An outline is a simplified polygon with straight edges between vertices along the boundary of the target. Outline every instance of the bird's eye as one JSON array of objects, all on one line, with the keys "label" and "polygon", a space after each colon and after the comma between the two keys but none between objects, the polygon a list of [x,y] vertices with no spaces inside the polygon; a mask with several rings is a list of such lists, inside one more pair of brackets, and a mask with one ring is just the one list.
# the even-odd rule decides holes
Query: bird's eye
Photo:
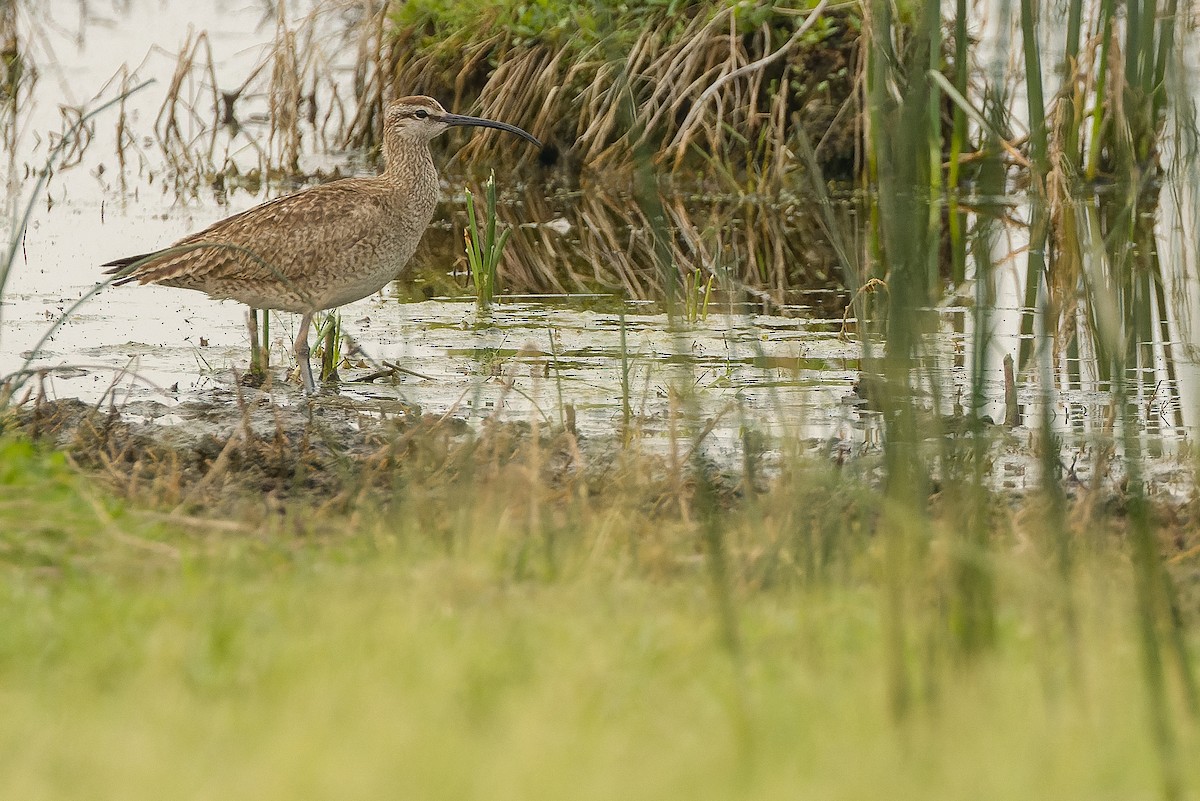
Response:
[{"label": "bird's eye", "polygon": [[422,109],[418,109],[413,115],[418,119],[424,119],[428,118],[429,114],[426,110]]}]

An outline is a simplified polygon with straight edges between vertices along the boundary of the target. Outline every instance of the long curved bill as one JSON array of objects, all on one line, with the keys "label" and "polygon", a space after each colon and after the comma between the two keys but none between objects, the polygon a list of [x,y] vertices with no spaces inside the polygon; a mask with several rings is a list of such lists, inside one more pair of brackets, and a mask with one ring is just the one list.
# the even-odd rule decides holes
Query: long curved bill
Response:
[{"label": "long curved bill", "polygon": [[521,128],[502,122],[482,118],[450,113],[441,115],[441,120],[449,125],[493,128],[515,134],[527,140],[541,149],[542,144],[539,140]]}]

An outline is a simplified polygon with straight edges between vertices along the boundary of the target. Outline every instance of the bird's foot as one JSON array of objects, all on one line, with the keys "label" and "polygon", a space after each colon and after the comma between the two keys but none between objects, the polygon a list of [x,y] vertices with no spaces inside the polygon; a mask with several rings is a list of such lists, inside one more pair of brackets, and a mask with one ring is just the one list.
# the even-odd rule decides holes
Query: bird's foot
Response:
[{"label": "bird's foot", "polygon": [[306,359],[299,361],[299,368],[301,380],[305,394],[310,397],[315,396],[318,392],[318,387],[314,379],[311,366]]}]

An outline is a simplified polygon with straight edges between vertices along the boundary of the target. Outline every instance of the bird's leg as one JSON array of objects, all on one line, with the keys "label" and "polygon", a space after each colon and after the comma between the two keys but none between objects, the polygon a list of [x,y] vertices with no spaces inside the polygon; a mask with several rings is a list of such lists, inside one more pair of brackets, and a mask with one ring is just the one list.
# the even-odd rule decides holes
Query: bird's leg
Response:
[{"label": "bird's leg", "polygon": [[250,362],[250,374],[258,378],[265,377],[266,372],[262,349],[259,336],[257,310],[249,306],[247,316],[247,322],[250,340],[251,357]]},{"label": "bird's leg", "polygon": [[294,350],[306,394],[311,395],[316,395],[316,384],[313,377],[310,361],[310,349],[308,343],[308,333],[312,318],[312,313],[306,313],[302,315],[296,339],[294,345]]},{"label": "bird's leg", "polygon": [[270,366],[270,311],[265,309],[262,312],[261,339],[261,365],[265,376],[269,372]]}]

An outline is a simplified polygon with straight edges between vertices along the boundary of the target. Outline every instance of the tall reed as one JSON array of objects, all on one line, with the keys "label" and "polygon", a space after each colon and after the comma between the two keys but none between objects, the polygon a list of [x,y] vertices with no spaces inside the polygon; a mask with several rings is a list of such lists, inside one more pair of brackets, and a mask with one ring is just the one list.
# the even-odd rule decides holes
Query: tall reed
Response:
[{"label": "tall reed", "polygon": [[[1102,33],[1092,65],[1083,64],[1082,4],[1070,2],[1062,55],[1064,88],[1047,116],[1042,40],[1046,9],[1021,0],[1017,19],[1028,136],[1022,144],[1010,135],[1003,68],[981,76],[969,71],[967,4],[956,6],[953,80],[941,76],[943,46],[936,3],[917,9],[911,23],[898,21],[895,7],[882,1],[868,5],[868,44],[864,80],[867,120],[865,174],[869,187],[869,254],[889,289],[877,330],[887,344],[878,366],[887,385],[885,456],[891,515],[885,532],[893,704],[901,713],[910,699],[907,652],[911,635],[904,622],[906,574],[926,545],[923,503],[933,472],[939,473],[943,493],[962,513],[948,607],[956,647],[971,653],[993,641],[995,622],[987,523],[983,517],[986,445],[980,426],[988,374],[996,247],[1016,178],[1029,188],[1017,381],[1041,377],[1043,478],[1053,537],[1060,537],[1066,504],[1057,482],[1057,438],[1047,414],[1054,404],[1055,350],[1048,338],[1063,337],[1063,349],[1080,352],[1064,322],[1073,315],[1081,286],[1091,287],[1085,314],[1096,324],[1096,349],[1104,376],[1149,364],[1155,327],[1154,310],[1166,307],[1161,271],[1154,255],[1150,182],[1165,105],[1162,83],[1173,44],[1175,4],[1139,3],[1124,20],[1121,83],[1110,81],[1112,5],[1102,2],[1091,28]],[[957,281],[969,275],[975,280],[970,421],[974,437],[967,450],[943,437],[939,465],[919,445],[924,435],[913,403],[915,382],[927,379],[935,414],[939,411],[940,383],[922,344],[929,330],[927,309],[937,298],[943,240],[950,243],[949,275]],[[1099,197],[1092,231],[1100,235],[1093,245],[1080,244],[1089,227],[1072,200],[1082,170],[1098,171],[1105,161],[1117,172],[1116,192]],[[1080,280],[1079,265],[1098,256],[1115,282],[1111,298],[1096,294],[1108,282],[1100,276]],[[962,208],[964,153],[973,148],[970,177],[974,193],[970,216]],[[1054,549],[1064,583],[1070,581],[1069,549],[1060,539]],[[943,91],[954,107],[947,126],[941,112]],[[1080,110],[1090,101],[1095,111],[1090,118]]]},{"label": "tall reed", "polygon": [[879,330],[887,344],[879,364],[887,388],[884,399],[886,487],[887,502],[884,521],[883,578],[886,589],[883,616],[886,634],[890,704],[898,718],[907,715],[914,701],[909,652],[915,635],[908,617],[913,602],[909,590],[926,548],[929,528],[924,511],[929,482],[928,469],[921,453],[913,384],[922,356],[922,341],[929,319],[922,311],[928,306],[935,278],[929,272],[936,246],[930,239],[932,171],[941,167],[931,160],[931,142],[939,142],[938,131],[930,117],[931,87],[925,77],[938,18],[937,4],[926,4],[910,37],[903,34],[890,3],[882,1],[870,4],[868,64],[866,70],[869,176],[878,190],[871,193],[871,241],[889,288],[885,321]]}]

